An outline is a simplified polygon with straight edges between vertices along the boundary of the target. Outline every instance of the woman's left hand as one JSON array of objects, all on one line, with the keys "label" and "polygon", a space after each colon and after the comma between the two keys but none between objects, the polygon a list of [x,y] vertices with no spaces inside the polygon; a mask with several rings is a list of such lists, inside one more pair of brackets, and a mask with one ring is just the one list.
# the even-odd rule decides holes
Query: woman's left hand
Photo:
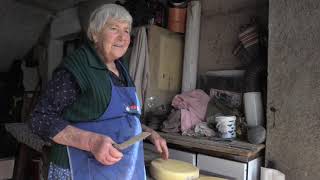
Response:
[{"label": "woman's left hand", "polygon": [[156,131],[152,130],[150,133],[152,134],[149,136],[149,140],[155,145],[156,149],[161,155],[162,159],[167,160],[169,157],[169,153],[167,145],[166,140],[159,135]]}]

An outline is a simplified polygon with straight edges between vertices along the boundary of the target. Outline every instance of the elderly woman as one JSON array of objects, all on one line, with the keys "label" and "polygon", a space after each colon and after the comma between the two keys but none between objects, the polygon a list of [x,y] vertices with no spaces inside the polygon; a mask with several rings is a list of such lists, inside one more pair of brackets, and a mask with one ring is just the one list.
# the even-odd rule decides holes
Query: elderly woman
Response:
[{"label": "elderly woman", "polygon": [[44,138],[53,140],[54,144],[50,153],[50,164],[48,176],[49,180],[56,179],[93,180],[112,180],[116,179],[131,180],[146,180],[142,142],[137,143],[122,151],[113,148],[113,143],[121,143],[136,135],[140,134],[142,130],[151,132],[150,140],[161,154],[163,159],[168,159],[168,149],[165,140],[154,131],[140,124],[139,120],[141,109],[135,90],[134,85],[126,69],[122,64],[120,60],[127,50],[130,42],[130,34],[132,19],[130,15],[123,7],[113,4],[106,4],[95,10],[91,15],[87,35],[89,39],[87,43],[64,60],[54,73],[52,79],[48,84],[46,92],[41,97],[32,113],[31,126],[33,132]]}]

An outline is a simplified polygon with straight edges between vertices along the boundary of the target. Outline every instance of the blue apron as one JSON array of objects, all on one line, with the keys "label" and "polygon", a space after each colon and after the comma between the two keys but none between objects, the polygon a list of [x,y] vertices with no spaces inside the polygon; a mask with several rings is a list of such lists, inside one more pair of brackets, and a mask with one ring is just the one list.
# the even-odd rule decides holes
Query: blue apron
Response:
[{"label": "blue apron", "polygon": [[[94,121],[77,123],[73,124],[75,126],[81,129],[106,135],[113,139],[117,143],[121,143],[127,140],[131,137],[140,134],[142,131],[139,119],[141,112],[140,104],[134,87],[119,87],[114,85],[111,79],[112,95],[108,107],[101,117]],[[142,142],[139,142],[122,151],[123,155],[122,159],[113,165],[103,165],[95,159],[91,153],[71,147],[68,147],[68,151],[71,174],[73,180],[145,180],[146,176],[144,162],[144,158]]]}]

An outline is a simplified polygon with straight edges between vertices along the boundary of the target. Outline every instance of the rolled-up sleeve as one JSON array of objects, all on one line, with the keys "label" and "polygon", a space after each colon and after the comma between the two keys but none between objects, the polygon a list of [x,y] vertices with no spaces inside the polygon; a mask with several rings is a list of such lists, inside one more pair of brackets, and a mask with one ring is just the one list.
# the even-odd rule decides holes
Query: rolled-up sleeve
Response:
[{"label": "rolled-up sleeve", "polygon": [[80,89],[75,79],[72,74],[65,69],[59,69],[53,73],[52,79],[49,82],[46,89],[39,98],[39,99],[31,115],[30,125],[32,132],[47,140],[51,139],[68,125],[69,125],[69,122],[63,119],[62,115],[64,110],[70,105],[74,103],[76,99],[80,92]]}]

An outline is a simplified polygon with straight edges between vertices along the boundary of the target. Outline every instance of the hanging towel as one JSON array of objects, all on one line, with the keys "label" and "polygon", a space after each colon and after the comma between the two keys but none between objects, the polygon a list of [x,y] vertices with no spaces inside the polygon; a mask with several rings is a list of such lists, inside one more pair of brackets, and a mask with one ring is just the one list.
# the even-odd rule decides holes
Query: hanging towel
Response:
[{"label": "hanging towel", "polygon": [[149,77],[149,60],[148,47],[146,30],[147,29],[143,26],[137,28],[136,36],[135,36],[129,64],[129,71],[130,75],[132,78],[136,87],[136,91],[138,95],[138,97],[142,105],[144,104],[145,97],[146,93],[147,85]]}]

